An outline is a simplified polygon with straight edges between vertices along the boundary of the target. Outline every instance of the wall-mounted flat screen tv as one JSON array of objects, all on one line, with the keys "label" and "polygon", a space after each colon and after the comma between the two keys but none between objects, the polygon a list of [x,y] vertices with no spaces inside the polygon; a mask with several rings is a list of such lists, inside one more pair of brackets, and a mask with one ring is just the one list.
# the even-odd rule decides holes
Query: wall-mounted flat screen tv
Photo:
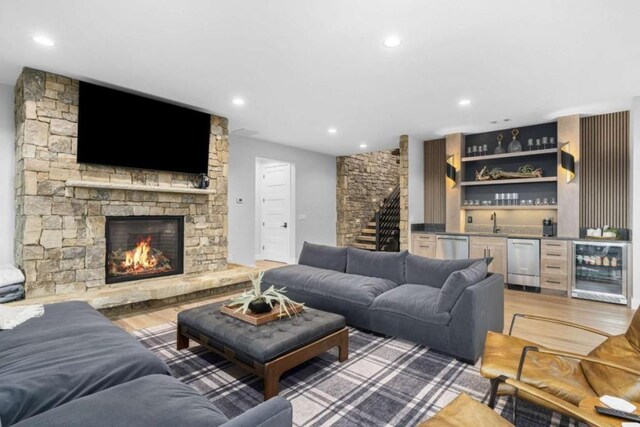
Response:
[{"label": "wall-mounted flat screen tv", "polygon": [[210,124],[210,115],[205,113],[145,97],[85,82],[80,82],[78,121],[78,143],[77,162],[85,163],[196,174],[207,173],[208,167]]}]

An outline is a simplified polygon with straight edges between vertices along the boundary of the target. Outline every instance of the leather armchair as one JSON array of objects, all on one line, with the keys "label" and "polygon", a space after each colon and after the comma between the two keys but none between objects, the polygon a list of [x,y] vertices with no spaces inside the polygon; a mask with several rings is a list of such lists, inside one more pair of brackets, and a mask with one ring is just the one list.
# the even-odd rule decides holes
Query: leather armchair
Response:
[{"label": "leather armchair", "polygon": [[[463,393],[460,395],[433,417],[421,423],[418,427],[465,427],[488,426],[505,427],[513,425],[491,409]],[[564,408],[564,412],[573,418],[596,427],[612,427],[605,419],[589,411],[574,406],[556,397],[527,384],[507,377],[499,377],[497,380],[520,392],[536,396],[540,400],[551,406]]]},{"label": "leather armchair", "polygon": [[[607,394],[621,397],[630,401],[640,401],[640,310],[637,310],[625,334],[613,336],[603,331],[561,320],[529,315],[516,314],[513,319],[509,335],[489,332],[487,336],[480,374],[491,380],[491,395],[489,405],[493,407],[497,395],[511,395],[571,416],[569,409],[575,410],[583,399]],[[552,323],[593,333],[604,337],[605,341],[594,349],[587,356],[569,352],[549,349],[512,335],[514,323],[519,319]],[[519,390],[500,380],[500,376],[522,381],[527,387]],[[537,392],[532,394],[532,390],[538,390],[556,397],[559,401],[542,400]]]}]

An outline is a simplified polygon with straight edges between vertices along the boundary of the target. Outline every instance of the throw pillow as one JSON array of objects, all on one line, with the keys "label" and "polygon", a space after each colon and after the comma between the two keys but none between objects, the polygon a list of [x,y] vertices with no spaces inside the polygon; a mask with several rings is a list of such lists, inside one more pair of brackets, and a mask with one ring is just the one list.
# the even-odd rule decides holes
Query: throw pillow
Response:
[{"label": "throw pillow", "polygon": [[298,264],[340,272],[345,272],[347,263],[347,247],[335,247],[309,243],[305,241],[299,258]]},{"label": "throw pillow", "polygon": [[437,313],[450,312],[466,288],[479,282],[487,276],[487,264],[484,259],[476,262],[472,265],[465,269],[456,271],[450,274],[442,287],[438,296],[436,311]]},{"label": "throw pillow", "polygon": [[[409,254],[406,256],[406,268],[405,272],[406,278],[406,283],[425,285],[438,288],[442,288],[446,280],[453,272],[464,269],[483,259],[459,259],[455,260],[435,259]],[[484,258],[488,266],[494,258]]]}]

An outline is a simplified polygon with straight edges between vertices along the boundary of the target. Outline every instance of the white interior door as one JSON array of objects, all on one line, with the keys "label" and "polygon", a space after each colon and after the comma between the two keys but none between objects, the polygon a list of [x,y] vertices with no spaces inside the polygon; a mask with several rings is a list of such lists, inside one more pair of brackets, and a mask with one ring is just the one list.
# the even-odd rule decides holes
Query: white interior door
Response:
[{"label": "white interior door", "polygon": [[261,207],[260,211],[261,223],[261,243],[262,255],[264,259],[288,263],[290,259],[291,213],[291,164],[274,162],[262,164],[260,180],[261,196]]}]

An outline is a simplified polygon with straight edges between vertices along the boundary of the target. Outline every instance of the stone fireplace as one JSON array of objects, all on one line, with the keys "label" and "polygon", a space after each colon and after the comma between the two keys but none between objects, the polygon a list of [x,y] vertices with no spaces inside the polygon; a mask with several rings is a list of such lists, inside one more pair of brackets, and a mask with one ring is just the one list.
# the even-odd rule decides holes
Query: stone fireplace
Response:
[{"label": "stone fireplace", "polygon": [[[66,296],[116,290],[129,286],[147,289],[142,284],[155,286],[157,281],[179,288],[200,290],[212,285],[204,283],[202,278],[227,271],[227,174],[228,142],[227,119],[211,115],[208,175],[212,178],[208,190],[193,188],[191,175],[186,174],[83,164],[76,163],[77,147],[78,81],[66,77],[31,69],[24,69],[15,86],[16,170],[15,188],[16,202],[15,262],[26,272],[26,298]],[[139,261],[143,251],[156,258],[145,262],[147,267],[155,263],[156,270],[142,271]],[[173,218],[172,225],[160,225],[159,218]],[[118,121],[118,105],[113,105],[113,121]],[[114,265],[115,273],[109,274],[109,262],[125,264]],[[136,222],[135,230],[122,224],[128,221]],[[169,241],[179,233],[179,242]],[[154,278],[169,273],[172,277]],[[109,259],[115,250],[120,253]],[[162,297],[175,295],[167,292]],[[133,260],[137,255],[138,266]]]},{"label": "stone fireplace", "polygon": [[128,216],[126,217],[106,217],[106,252],[105,275],[107,284],[179,274],[183,274],[184,240],[184,216]]}]

